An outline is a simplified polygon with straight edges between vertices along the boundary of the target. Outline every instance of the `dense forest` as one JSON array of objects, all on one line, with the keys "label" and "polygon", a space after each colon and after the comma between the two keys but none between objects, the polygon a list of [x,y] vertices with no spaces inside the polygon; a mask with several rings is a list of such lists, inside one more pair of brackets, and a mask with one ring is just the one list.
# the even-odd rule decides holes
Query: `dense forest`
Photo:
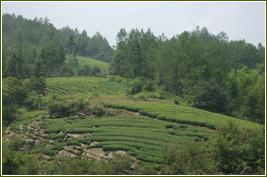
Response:
[{"label": "dense forest", "polygon": [[[2,18],[3,24],[3,76],[12,76],[20,78],[28,78],[31,76],[56,76],[63,75],[67,73],[71,73],[77,62],[75,56],[77,55],[84,56],[88,56],[99,59],[99,60],[110,61],[114,51],[110,46],[105,38],[100,33],[96,33],[93,37],[89,37],[85,31],[80,32],[76,29],[74,30],[68,27],[65,27],[61,29],[57,29],[51,24],[47,18],[36,18],[33,20],[26,19],[21,16],[17,16],[13,14],[4,14]],[[65,56],[67,54],[71,54],[68,61]]]}]

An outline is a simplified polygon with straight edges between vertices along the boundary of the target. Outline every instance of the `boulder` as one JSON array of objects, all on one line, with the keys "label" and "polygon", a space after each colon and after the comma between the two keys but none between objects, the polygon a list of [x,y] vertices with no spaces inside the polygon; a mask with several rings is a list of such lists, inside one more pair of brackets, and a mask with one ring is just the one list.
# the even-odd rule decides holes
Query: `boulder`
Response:
[{"label": "boulder", "polygon": [[60,156],[73,157],[77,157],[77,155],[65,150],[62,150],[58,152],[59,157]]}]

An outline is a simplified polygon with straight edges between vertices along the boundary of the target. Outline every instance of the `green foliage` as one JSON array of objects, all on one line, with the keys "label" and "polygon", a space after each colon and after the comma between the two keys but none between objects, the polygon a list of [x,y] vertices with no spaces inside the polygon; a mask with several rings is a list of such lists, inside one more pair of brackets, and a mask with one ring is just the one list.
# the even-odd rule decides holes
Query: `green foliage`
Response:
[{"label": "green foliage", "polygon": [[156,167],[150,164],[143,163],[139,163],[135,168],[133,174],[138,175],[156,175],[157,173],[156,169],[154,168]]},{"label": "green foliage", "polygon": [[176,143],[172,143],[171,145],[167,146],[165,150],[164,151],[164,158],[167,164],[167,165],[163,166],[161,170],[163,174],[174,175],[197,175],[218,174],[218,172],[216,168],[216,164],[215,160],[214,155],[209,149],[202,144],[194,142],[195,143],[190,143],[186,144],[181,147],[177,147]]},{"label": "green foliage", "polygon": [[227,86],[227,91],[230,96],[232,105],[232,110],[234,115],[245,117],[249,118],[249,119],[258,121],[259,122],[264,122],[264,77],[263,73],[259,73],[259,71],[254,69],[249,69],[246,67],[244,67],[238,70],[233,70],[229,73],[228,77]]},{"label": "green foliage", "polygon": [[77,75],[78,73],[79,63],[78,65],[78,60],[75,54],[72,53],[72,54],[67,55],[65,62],[65,66],[67,68],[64,68],[64,65],[63,68],[63,74],[64,72],[65,74],[64,69],[68,68],[71,70],[69,72],[67,69],[67,74],[71,75],[69,76],[73,75]]},{"label": "green foliage", "polygon": [[95,75],[106,74],[108,73],[109,63],[102,61],[94,59],[87,57],[77,56],[78,61],[79,65],[78,72],[79,75]]},{"label": "green foliage", "polygon": [[65,101],[57,100],[56,100],[51,97],[51,98],[48,103],[47,108],[48,114],[49,112],[50,117],[66,117],[77,114],[77,113],[82,111],[87,108],[87,103],[84,99],[80,98],[68,100],[69,101],[63,100]]},{"label": "green foliage", "polygon": [[128,34],[125,29],[121,29],[117,36],[117,49],[114,55],[111,66],[112,73],[132,78],[145,76],[144,77],[152,78],[153,76],[154,67],[151,62],[154,60],[153,55],[156,49],[157,44],[157,40],[149,28],[145,33],[143,30],[140,31],[136,29],[131,30]]},{"label": "green foliage", "polygon": [[19,149],[23,144],[22,138],[17,136],[12,139],[8,141],[3,142],[3,159],[2,163],[3,167],[3,174],[7,175],[23,174],[23,171],[27,170],[29,173],[30,175],[35,169],[33,168],[27,168],[25,167],[29,165],[34,161],[30,158],[28,162],[26,162],[27,158],[22,152],[18,151]]},{"label": "green foliage", "polygon": [[143,83],[142,79],[138,78],[136,79],[135,79],[129,84],[131,85],[130,94],[135,94],[141,92],[143,87]]},{"label": "green foliage", "polygon": [[260,129],[261,125],[260,124],[232,117],[223,115],[202,110],[186,106],[176,105],[172,103],[168,103],[159,101],[142,101],[138,100],[134,101],[129,99],[117,99],[115,98],[108,101],[104,102],[105,106],[110,107],[129,110],[131,111],[138,112],[142,115],[157,119],[171,122],[175,122],[185,124],[189,124],[193,125],[206,127],[208,128],[215,129],[218,127],[225,125],[229,121],[233,121],[241,126],[239,127]]},{"label": "green foliage", "polygon": [[[234,115],[240,117],[248,117],[252,120],[258,121],[262,120],[263,112],[263,86],[261,86],[263,79],[252,89],[246,89],[247,86],[241,88],[242,92],[247,98],[247,103],[242,101],[237,103],[235,98],[228,92],[236,92],[232,90],[224,92],[230,88],[226,85],[229,80],[228,75],[232,69],[236,70],[245,66],[251,70],[264,71],[257,66],[259,65],[264,68],[264,47],[260,44],[256,47],[243,41],[229,41],[227,35],[223,32],[216,35],[211,34],[206,28],[197,28],[190,32],[186,31],[169,39],[162,35],[158,37],[153,35],[150,30],[145,31],[135,29],[128,32],[124,29],[120,30],[117,36],[117,49],[114,55],[111,65],[111,72],[129,78],[133,78],[139,80],[139,78],[144,78],[149,81],[154,80],[157,85],[166,91],[182,98],[197,107],[217,112]],[[133,94],[141,91],[142,80],[139,84],[136,80],[132,88]]]},{"label": "green foliage", "polygon": [[[264,158],[264,135],[260,124],[198,109],[181,105],[186,102],[198,108],[237,116],[263,123],[265,102],[264,67],[265,48],[260,44],[256,47],[243,41],[229,41],[225,33],[213,35],[205,28],[183,33],[168,39],[163,35],[157,37],[149,30],[145,31],[135,29],[127,32],[122,28],[117,36],[117,44],[115,54],[105,38],[98,33],[90,38],[85,31],[72,30],[68,27],[58,30],[46,19],[27,20],[20,16],[3,14],[3,91],[2,104],[4,126],[10,123],[9,127],[13,132],[24,131],[34,120],[43,120],[44,130],[53,141],[44,140],[28,152],[19,151],[23,143],[22,138],[14,138],[8,142],[3,143],[3,174],[67,174],[103,174],[119,175],[126,174],[167,174],[244,174],[255,175],[264,174],[265,163]],[[106,151],[124,150],[128,155],[119,156],[109,161],[99,161],[75,158],[62,158],[55,155],[67,145],[90,144],[97,141],[95,146]],[[101,75],[110,73],[119,74],[106,77],[58,77],[43,79],[48,76]],[[78,138],[65,139],[66,133],[85,134]],[[92,59],[86,56],[108,61],[113,58],[109,68],[109,63]],[[41,159],[49,155],[50,161]],[[122,97],[128,94],[132,99]],[[45,106],[47,110],[39,111]],[[230,120],[235,124],[227,124]],[[27,112],[25,108],[32,110]],[[157,100],[168,98],[168,100]]]},{"label": "green foliage", "polygon": [[40,109],[43,105],[41,95],[36,92],[29,92],[23,103],[24,103],[24,104],[29,110],[33,110]]},{"label": "green foliage", "polygon": [[133,95],[139,93],[143,91],[150,92],[151,92],[155,91],[156,87],[154,82],[149,80],[147,80],[143,78],[136,78],[130,81],[132,82],[129,83],[130,87],[129,94]]},{"label": "green foliage", "polygon": [[114,51],[113,50],[110,46],[107,40],[99,33],[97,33],[91,37],[90,38],[87,34],[85,30],[80,33],[77,29],[74,30],[68,27],[63,27],[63,28],[59,30],[63,43],[64,47],[68,54],[69,53],[74,53],[83,56],[88,56],[99,59],[100,60],[106,61],[110,61],[112,57]]},{"label": "green foliage", "polygon": [[227,110],[229,110],[227,106],[227,98],[225,92],[220,85],[219,85],[215,82],[209,81],[211,82],[205,82],[201,84],[197,90],[197,92],[192,104],[193,107],[196,107],[202,109],[208,110],[214,112],[224,113],[228,113],[229,111]]},{"label": "green foliage", "polygon": [[174,104],[179,105],[181,104],[182,100],[181,98],[177,97],[174,99]]},{"label": "green foliage", "polygon": [[2,98],[2,102],[3,108],[2,107],[3,113],[3,120],[4,124],[8,124],[14,120],[15,118],[15,113],[18,106],[22,105],[23,102],[26,96],[26,92],[23,86],[23,85],[22,81],[12,77],[8,77],[8,78],[3,79],[3,88],[2,92],[3,92]]},{"label": "green foliage", "polygon": [[75,60],[72,60],[72,63],[68,65],[64,64],[65,58],[65,53],[84,56],[90,56],[99,59],[99,60],[110,61],[113,55],[114,51],[110,46],[108,42],[101,34],[97,33],[93,36],[91,38],[87,36],[86,32],[79,33],[77,29],[73,30],[68,27],[63,28],[58,30],[51,24],[47,18],[36,18],[32,20],[23,18],[21,15],[17,16],[13,14],[3,14],[3,43],[4,47],[3,64],[3,70],[4,76],[10,76],[20,78],[28,78],[31,76],[41,77],[39,76],[56,76],[60,75],[63,76],[77,74],[77,72],[74,68],[74,74],[69,67],[73,68],[73,61],[75,65]]},{"label": "green foliage", "polygon": [[34,91],[40,94],[44,94],[46,86],[46,79],[42,77],[32,77],[28,80],[26,80],[24,84],[25,84],[25,88],[29,91]]},{"label": "green foliage", "polygon": [[88,57],[77,56],[78,62],[81,67],[89,66],[91,68],[95,66],[99,68],[100,68],[102,73],[106,73],[108,72],[109,64],[109,63],[102,61],[98,60]]},{"label": "green foliage", "polygon": [[259,130],[243,130],[238,127],[232,123],[228,123],[227,125],[219,130],[219,136],[217,140],[215,145],[216,155],[216,159],[218,163],[218,167],[220,171],[224,174],[230,175],[240,174],[247,175],[264,174],[265,161],[264,154],[265,149],[264,146],[265,143],[264,132]]},{"label": "green foliage", "polygon": [[97,96],[102,95],[125,95],[126,90],[128,89],[127,85],[120,83],[116,81],[112,81],[106,78],[100,77],[61,77],[57,78],[48,78],[46,82],[47,84],[48,94],[54,93],[59,95],[57,96],[76,95],[78,97],[86,95],[86,96],[91,95]]}]

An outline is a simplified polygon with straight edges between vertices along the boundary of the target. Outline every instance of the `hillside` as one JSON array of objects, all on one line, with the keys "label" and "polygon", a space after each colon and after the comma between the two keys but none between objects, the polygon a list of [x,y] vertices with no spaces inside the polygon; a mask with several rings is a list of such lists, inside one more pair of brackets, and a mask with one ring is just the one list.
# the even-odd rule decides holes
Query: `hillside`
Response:
[{"label": "hillside", "polygon": [[76,94],[81,94],[86,96],[91,95],[97,95],[95,96],[104,95],[125,95],[125,93],[128,87],[125,85],[117,82],[111,81],[109,79],[101,77],[58,77],[54,78],[51,78],[47,79],[47,90],[48,94],[56,93],[58,96],[62,96]]},{"label": "hillside", "polygon": [[[198,142],[202,144],[206,144],[214,141],[218,135],[216,130],[220,127],[232,122],[243,129],[261,129],[262,125],[256,123],[198,109],[184,106],[176,105],[167,101],[154,99],[149,101],[135,100],[125,96],[128,88],[127,85],[101,77],[59,77],[57,78],[47,78],[47,83],[46,96],[42,99],[49,104],[49,99],[53,98],[53,105],[66,105],[64,109],[68,110],[68,105],[74,105],[69,108],[75,109],[76,104],[83,104],[85,100],[89,100],[89,112],[84,110],[80,112],[70,115],[61,114],[54,109],[55,114],[51,115],[51,110],[42,109],[35,111],[23,111],[18,119],[9,125],[5,133],[6,140],[15,134],[24,135],[22,136],[32,143],[24,145],[20,150],[41,157],[45,159],[52,160],[57,157],[80,157],[86,159],[105,160],[114,158],[118,154],[129,154],[137,164],[144,165],[156,170],[165,164],[164,155],[164,149],[173,143],[178,144],[181,148],[184,144]],[[4,87],[8,88],[8,82],[6,82]],[[76,103],[75,100],[80,101]]]},{"label": "hillside", "polygon": [[[5,175],[263,175],[266,171],[265,142],[266,138],[265,123],[266,92],[265,85],[265,44],[254,45],[243,40],[231,40],[224,31],[214,34],[205,27],[200,27],[167,37],[162,33],[153,33],[151,29],[125,28],[120,23],[125,19],[129,22],[135,15],[130,18],[120,18],[109,21],[109,18],[99,18],[103,13],[87,19],[86,12],[95,12],[88,10],[79,10],[81,16],[76,19],[78,13],[69,9],[67,15],[72,12],[69,25],[78,27],[72,30],[69,26],[58,29],[55,18],[53,24],[46,18],[27,19],[20,15],[2,14],[3,70],[1,103],[2,123],[2,156],[1,173]],[[104,36],[97,32],[90,37],[85,30],[81,31],[80,27],[85,28],[92,34],[93,30],[98,30],[106,34],[109,40],[117,42],[111,47]],[[119,24],[102,29],[105,21]],[[118,29],[116,37],[110,27]],[[174,28],[172,32],[177,30],[173,24],[166,28]],[[145,13],[141,13],[142,18],[147,19]],[[54,8],[63,8],[68,7],[59,5]],[[161,20],[155,21],[159,26]],[[63,18],[59,21],[66,23]],[[94,4],[90,8],[97,8]],[[126,11],[119,15],[126,15]],[[241,38],[244,33],[240,31]]]},{"label": "hillside", "polygon": [[92,36],[88,36],[85,30],[80,31],[66,27],[58,29],[50,22],[48,18],[41,18],[27,19],[20,15],[10,14],[3,14],[2,20],[3,24],[3,54],[3,76],[13,76],[23,78],[27,78],[36,75],[35,70],[39,70],[38,75],[47,76],[66,76],[66,66],[64,66],[65,54],[73,53],[80,55],[94,58],[103,61],[111,61],[114,51],[105,38],[98,32]]},{"label": "hillside", "polygon": [[109,69],[109,66],[110,64],[104,61],[99,60],[88,57],[77,56],[78,62],[80,66],[83,66],[96,67],[100,68],[102,72],[103,73],[107,74]]}]

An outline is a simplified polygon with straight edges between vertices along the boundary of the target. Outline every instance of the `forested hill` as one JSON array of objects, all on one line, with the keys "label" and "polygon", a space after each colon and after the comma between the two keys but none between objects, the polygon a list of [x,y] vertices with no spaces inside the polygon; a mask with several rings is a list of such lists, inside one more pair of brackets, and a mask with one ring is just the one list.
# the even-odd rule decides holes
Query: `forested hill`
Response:
[{"label": "forested hill", "polygon": [[[32,75],[34,75],[39,66],[44,66],[41,71],[44,73],[50,73],[50,75],[60,75],[61,70],[65,70],[63,65],[65,58],[65,54],[69,53],[73,53],[76,55],[87,56],[101,60],[110,61],[114,52],[106,39],[99,33],[97,33],[90,38],[85,31],[80,32],[76,29],[74,30],[68,27],[65,27],[61,29],[57,29],[51,24],[47,18],[36,18],[32,20],[26,19],[19,15],[19,16],[7,14],[3,14],[2,18],[3,30],[3,76],[15,75],[20,72],[21,77],[26,78]],[[20,66],[16,66],[16,63],[20,63]]]},{"label": "forested hill", "polygon": [[191,32],[184,32],[169,39],[163,35],[159,36],[155,36],[150,29],[146,31],[134,29],[128,32],[124,29],[120,30],[117,36],[118,41],[116,51],[111,65],[113,73],[129,78],[136,78],[134,84],[136,91],[139,91],[145,80],[149,80],[156,84],[164,90],[177,96],[186,101],[192,106],[216,112],[233,115],[237,117],[244,117],[261,122],[264,122],[264,69],[265,49],[261,44],[255,46],[244,41],[232,41],[228,39],[226,33],[222,32],[216,35],[212,34],[205,28],[197,28]]}]

